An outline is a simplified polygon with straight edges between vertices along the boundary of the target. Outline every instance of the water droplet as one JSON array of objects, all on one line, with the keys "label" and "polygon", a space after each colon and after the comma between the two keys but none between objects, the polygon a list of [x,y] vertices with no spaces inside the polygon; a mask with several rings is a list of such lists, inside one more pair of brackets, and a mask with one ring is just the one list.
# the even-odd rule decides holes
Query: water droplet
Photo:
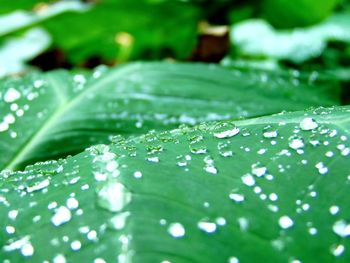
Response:
[{"label": "water droplet", "polygon": [[55,226],[59,226],[68,222],[71,220],[71,213],[69,209],[64,206],[60,206],[57,210],[53,217],[52,216],[51,221]]},{"label": "water droplet", "polygon": [[66,204],[69,209],[74,210],[72,209],[77,209],[79,205],[79,204],[78,200],[73,197],[71,197],[68,199],[67,200]]},{"label": "water droplet", "polygon": [[289,147],[295,150],[296,150],[300,149],[304,147],[304,142],[302,138],[291,138],[289,142]]},{"label": "water droplet", "polygon": [[236,257],[230,257],[228,263],[239,263],[239,259]]},{"label": "water droplet", "polygon": [[247,231],[249,226],[249,222],[247,218],[241,217],[237,219],[238,221],[239,226],[241,231]]},{"label": "water droplet", "polygon": [[17,100],[21,97],[21,93],[17,90],[13,88],[9,88],[5,94],[4,97],[4,101],[8,103],[9,103],[13,102]]},{"label": "water droplet", "polygon": [[344,253],[345,249],[345,247],[344,246],[340,244],[341,245],[336,245],[331,247],[331,252],[334,256],[338,257],[342,255]]},{"label": "water droplet", "polygon": [[255,181],[254,177],[250,174],[246,174],[242,176],[241,179],[244,184],[248,186],[253,186],[255,185]]},{"label": "water droplet", "polygon": [[120,213],[116,215],[110,219],[110,225],[113,229],[120,230],[124,228],[126,223],[127,218],[130,216],[130,212],[127,211],[127,212]]},{"label": "water droplet", "polygon": [[180,223],[171,223],[168,228],[168,232],[172,237],[176,238],[180,238],[184,236],[185,234],[185,230],[184,226]]},{"label": "water droplet", "polygon": [[159,158],[160,157],[149,157],[146,159],[150,162],[157,163],[160,161]]},{"label": "water droplet", "polygon": [[350,235],[350,224],[349,224],[344,220],[337,220],[333,225],[332,230],[333,228],[334,233],[341,237],[346,237]]},{"label": "water droplet", "polygon": [[240,129],[236,127],[235,127],[232,129],[226,130],[221,132],[215,133],[214,134],[215,137],[221,139],[225,138],[229,138],[237,135],[238,133],[239,135]]},{"label": "water droplet", "polygon": [[135,171],[134,173],[134,177],[138,179],[141,178],[143,177],[141,176],[143,176],[141,171]]},{"label": "water droplet", "polygon": [[64,255],[60,254],[56,255],[53,259],[53,263],[66,263],[66,259]]},{"label": "water droplet", "polygon": [[237,203],[243,202],[245,199],[244,195],[235,193],[230,193],[229,198]]},{"label": "water droplet", "polygon": [[315,166],[318,170],[318,172],[322,175],[326,174],[328,172],[328,168],[326,167],[325,166],[322,162],[320,162],[315,165]]},{"label": "water droplet", "polygon": [[259,163],[255,163],[257,164],[253,164],[251,167],[252,171],[251,169],[252,174],[258,177],[260,177],[264,176],[267,172],[267,168],[263,166]]},{"label": "water droplet", "polygon": [[207,233],[213,233],[215,232],[217,228],[216,223],[208,221],[209,220],[203,219],[202,220],[198,222],[197,227],[198,225],[198,228]]},{"label": "water droplet", "polygon": [[26,191],[29,193],[41,190],[46,187],[49,186],[50,182],[49,179],[46,179],[40,182],[35,183],[33,186],[30,186],[26,187]]},{"label": "water droplet", "polygon": [[285,216],[280,217],[279,220],[279,224],[281,228],[286,229],[291,228],[294,224],[293,220],[289,217],[285,215]]},{"label": "water droplet", "polygon": [[307,131],[312,130],[318,127],[318,125],[316,121],[312,118],[311,117],[307,117],[305,118],[301,121],[299,125],[302,130]]},{"label": "water droplet", "polygon": [[276,138],[278,136],[278,132],[275,130],[271,130],[273,131],[266,131],[263,133],[263,137],[268,138]]},{"label": "water droplet", "polygon": [[29,257],[33,255],[34,253],[34,248],[30,242],[28,242],[22,246],[21,249],[21,254],[26,257]]},{"label": "water droplet", "polygon": [[336,215],[339,211],[339,207],[337,206],[332,206],[329,208],[329,212],[333,215]]},{"label": "water droplet", "polygon": [[72,242],[71,245],[70,244],[72,250],[75,251],[76,251],[80,250],[81,246],[81,242],[78,240],[76,240]]},{"label": "water droplet", "polygon": [[118,182],[114,181],[110,181],[102,186],[103,187],[99,189],[97,193],[98,199],[98,203],[101,207],[106,209],[112,212],[117,212],[121,210],[131,201],[132,197],[131,193],[128,190],[124,185]]}]

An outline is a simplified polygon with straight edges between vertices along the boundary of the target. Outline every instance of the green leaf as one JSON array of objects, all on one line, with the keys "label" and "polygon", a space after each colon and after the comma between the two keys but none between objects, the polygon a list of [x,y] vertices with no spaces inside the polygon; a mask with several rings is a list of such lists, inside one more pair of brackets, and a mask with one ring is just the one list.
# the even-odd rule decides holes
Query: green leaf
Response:
[{"label": "green leaf", "polygon": [[349,186],[350,126],[350,106],[329,109],[321,108],[309,111],[281,114],[242,121],[205,124],[192,128],[185,127],[168,132],[152,133],[125,141],[116,137],[114,146],[98,145],[74,157],[56,162],[48,162],[27,167],[26,171],[15,173],[3,172],[0,178],[0,212],[2,216],[0,238],[2,245],[1,258],[16,262],[26,259],[30,262],[52,261],[57,262],[109,262],[218,262],[350,262],[350,211],[348,203]]},{"label": "green leaf", "polygon": [[[18,4],[16,0],[16,2],[10,4],[6,3],[6,5],[13,7],[12,12],[0,16],[0,37],[16,31],[25,28],[32,26],[66,12],[86,12],[90,6],[79,1],[68,1],[64,2],[62,1],[52,4],[48,7],[46,4],[42,3],[45,7],[44,10],[31,11],[19,10],[15,10],[14,8],[18,8],[27,7],[25,8],[33,7],[34,3],[31,2]],[[1,0],[0,4],[4,1]],[[4,3],[1,4],[5,5]]]},{"label": "green leaf", "polygon": [[262,5],[264,14],[268,21],[272,23],[274,26],[281,27],[299,27],[308,26],[319,22],[323,20],[328,17],[339,3],[344,0],[321,0],[317,1],[311,0],[296,0],[292,1],[284,0],[264,0]]},{"label": "green leaf", "polygon": [[[187,58],[191,53],[196,42],[197,28],[197,23],[199,19],[199,10],[188,3],[182,3],[178,1],[170,1],[162,3],[151,3],[145,0],[131,1],[112,0],[112,1],[105,0],[92,4],[84,4],[78,1],[62,1],[35,12],[17,11],[6,16],[0,17],[0,35],[14,32],[35,25],[39,25],[47,30],[51,34],[53,41],[53,46],[64,51],[68,61],[75,65],[84,63],[88,59],[98,58],[102,61],[112,63],[135,59],[151,59],[168,57]],[[53,16],[56,9],[64,11],[70,8],[79,12],[63,12],[58,16]],[[58,6],[62,8],[54,8]]]},{"label": "green leaf", "polygon": [[91,145],[110,142],[110,135],[120,134],[124,135],[141,134],[152,129],[160,130],[174,128],[183,123],[192,124],[205,121],[258,116],[270,114],[286,110],[295,110],[318,105],[330,106],[339,103],[339,91],[334,83],[317,79],[316,75],[296,77],[292,75],[282,76],[264,73],[246,72],[227,70],[214,65],[154,63],[135,63],[127,66],[115,68],[109,71],[99,69],[89,75],[78,74],[74,75],[66,71],[55,71],[44,74],[34,74],[27,77],[2,81],[0,85],[0,151],[4,153],[0,155],[0,169],[14,169],[38,160],[46,160],[79,152]]}]

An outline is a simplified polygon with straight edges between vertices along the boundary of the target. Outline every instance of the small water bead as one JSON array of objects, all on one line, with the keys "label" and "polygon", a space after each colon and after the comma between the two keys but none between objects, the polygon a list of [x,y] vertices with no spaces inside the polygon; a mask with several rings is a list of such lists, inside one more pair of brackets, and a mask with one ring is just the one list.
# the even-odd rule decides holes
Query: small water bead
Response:
[{"label": "small water bead", "polygon": [[100,258],[96,258],[95,260],[94,258],[94,263],[106,263],[106,261],[104,259]]},{"label": "small water bead", "polygon": [[317,233],[318,232],[316,228],[312,227],[311,226],[308,230],[309,234],[312,235],[316,235]]},{"label": "small water bead", "polygon": [[26,187],[26,191],[29,193],[30,193],[41,190],[45,188],[50,185],[50,183],[49,179],[46,179],[40,182],[35,183],[33,186],[30,186]]},{"label": "small water bead", "polygon": [[341,237],[346,237],[350,236],[350,224],[349,224],[344,220],[339,220],[334,223],[332,228],[334,233]]},{"label": "small water bead", "polygon": [[14,234],[16,231],[16,229],[12,226],[6,226],[5,229],[8,234]]},{"label": "small water bead", "polygon": [[123,209],[127,204],[131,202],[132,196],[132,195],[124,185],[118,182],[114,181],[110,181],[102,186],[97,192],[98,199],[98,203],[101,207],[106,209],[112,212],[117,212]]},{"label": "small water bead", "polygon": [[331,252],[334,256],[338,257],[342,255],[344,253],[345,249],[344,245],[340,244],[341,245],[336,245],[331,247]]},{"label": "small water bead", "polygon": [[339,211],[340,210],[338,206],[332,206],[329,208],[329,212],[333,215],[336,215]]},{"label": "small water bead", "polygon": [[10,210],[8,213],[8,218],[12,220],[15,220],[18,214],[18,210]]},{"label": "small water bead", "polygon": [[67,207],[63,206],[60,206],[57,210],[53,217],[52,216],[51,221],[55,226],[59,226],[66,223],[70,221],[72,216],[70,211]]},{"label": "small water bead", "polygon": [[307,117],[305,118],[301,121],[299,125],[302,130],[307,131],[313,130],[317,128],[318,126],[317,122],[314,119],[310,117]]},{"label": "small water bead", "polygon": [[20,249],[22,255],[25,257],[31,257],[34,253],[34,248],[30,242],[29,242],[25,244],[21,247],[21,251]]},{"label": "small water bead", "polygon": [[239,263],[239,259],[236,257],[230,257],[228,261],[228,263]]},{"label": "small water bead", "polygon": [[291,228],[294,224],[293,220],[288,216],[284,215],[285,216],[280,217],[278,222],[280,226],[282,229],[286,229]]},{"label": "small water bead", "polygon": [[241,231],[247,231],[249,226],[249,222],[247,218],[241,217],[237,219],[239,226]]},{"label": "small water bead", "polygon": [[149,162],[158,163],[160,161],[159,157],[148,157],[147,159]]},{"label": "small water bead", "polygon": [[235,136],[240,133],[240,129],[238,127],[234,127],[234,128],[229,129],[215,133],[214,134],[215,137],[220,139],[229,138]]},{"label": "small water bead", "polygon": [[267,151],[267,149],[260,149],[257,153],[260,155],[265,154]]},{"label": "small water bead", "polygon": [[110,225],[113,229],[120,230],[124,228],[125,227],[127,218],[130,216],[130,212],[127,211],[127,212],[120,213],[116,215],[110,219]]},{"label": "small water bead", "polygon": [[205,146],[191,145],[190,144],[190,149],[191,153],[196,154],[203,154],[207,153],[207,150]]},{"label": "small water bead", "polygon": [[317,163],[315,166],[318,170],[318,172],[322,175],[326,174],[328,172],[328,168],[321,162]]},{"label": "small water bead", "polygon": [[334,156],[334,153],[331,151],[329,151],[325,153],[325,156],[330,158]]},{"label": "small water bead", "polygon": [[273,138],[279,137],[278,136],[278,132],[274,130],[275,131],[265,131],[263,134],[263,136],[266,138],[270,138],[268,139]]},{"label": "small water bead", "polygon": [[216,224],[220,226],[222,226],[226,225],[226,219],[223,217],[218,217],[216,220]]},{"label": "small water bead", "polygon": [[259,177],[260,177],[264,176],[267,172],[267,169],[264,165],[263,167],[260,163],[256,163],[251,166],[251,173],[256,176]]},{"label": "small water bead", "polygon": [[200,221],[199,221],[197,225],[199,229],[207,233],[214,233],[216,231],[217,227],[216,223],[208,221],[209,220],[203,219]]},{"label": "small water bead", "polygon": [[133,175],[134,175],[134,177],[138,179],[141,178],[142,178],[143,175],[141,171],[135,171]]},{"label": "small water bead", "polygon": [[292,137],[289,142],[289,147],[295,150],[296,150],[300,149],[304,147],[304,140],[302,138],[298,138]]},{"label": "small water bead", "polygon": [[269,199],[274,202],[275,201],[279,200],[278,199],[278,195],[276,193],[272,193],[269,195]]},{"label": "small water bead", "polygon": [[0,132],[3,132],[8,130],[9,128],[9,127],[8,123],[4,122],[0,122]]},{"label": "small water bead", "polygon": [[21,98],[21,93],[17,90],[14,88],[9,88],[6,92],[4,96],[4,101],[8,103],[10,103],[15,101]]},{"label": "small water bead", "polygon": [[176,157],[177,162],[177,166],[182,167],[184,167],[188,165],[188,164],[186,156],[180,155]]},{"label": "small water bead", "polygon": [[240,203],[244,201],[245,199],[244,195],[236,193],[230,193],[229,196],[229,198],[237,203]]},{"label": "small water bead", "polygon": [[171,223],[168,228],[168,232],[172,237],[176,238],[180,238],[184,236],[185,234],[185,230],[184,226],[180,223]]},{"label": "small water bead", "polygon": [[66,263],[66,259],[64,255],[63,254],[60,254],[56,255],[53,259],[53,263]]},{"label": "small water bead", "polygon": [[71,245],[70,244],[72,250],[75,251],[76,251],[80,250],[81,246],[81,242],[78,240],[76,240],[72,242]]},{"label": "small water bead", "polygon": [[73,197],[69,197],[71,198],[68,198],[66,204],[69,209],[73,210],[78,208],[79,207],[79,203],[78,200]]},{"label": "small water bead", "polygon": [[255,181],[254,177],[250,174],[246,174],[242,176],[241,179],[244,184],[248,186],[253,186],[255,185]]}]

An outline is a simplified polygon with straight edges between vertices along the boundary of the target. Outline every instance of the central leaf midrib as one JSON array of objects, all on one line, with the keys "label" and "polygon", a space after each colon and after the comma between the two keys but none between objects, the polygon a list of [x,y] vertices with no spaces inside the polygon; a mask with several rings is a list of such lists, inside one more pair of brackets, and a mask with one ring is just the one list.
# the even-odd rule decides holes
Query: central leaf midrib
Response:
[{"label": "central leaf midrib", "polygon": [[[41,138],[45,136],[46,132],[55,124],[60,116],[78,103],[87,93],[92,92],[110,81],[117,78],[127,72],[133,69],[136,64],[132,64],[132,65],[118,69],[114,72],[110,72],[110,75],[103,78],[84,90],[71,100],[70,101],[65,97],[60,94],[61,104],[46,121],[43,126],[40,127],[26,143],[8,162],[2,170],[14,170],[16,167],[33,148],[40,142]],[[59,83],[52,78],[51,79],[51,85],[56,94],[61,91],[55,87]]]}]

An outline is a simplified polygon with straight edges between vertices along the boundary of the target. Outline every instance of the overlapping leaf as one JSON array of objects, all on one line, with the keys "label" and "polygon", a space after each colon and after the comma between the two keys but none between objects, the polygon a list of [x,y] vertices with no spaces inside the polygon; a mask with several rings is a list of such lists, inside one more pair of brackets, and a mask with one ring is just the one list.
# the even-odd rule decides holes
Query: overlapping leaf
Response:
[{"label": "overlapping leaf", "polygon": [[317,81],[317,76],[313,74],[305,77],[281,76],[263,73],[231,71],[215,66],[197,64],[137,63],[105,71],[99,69],[90,74],[71,74],[65,71],[56,71],[45,74],[34,74],[24,78],[5,80],[0,84],[0,152],[0,169],[12,169],[37,160],[44,160],[79,152],[88,146],[103,142],[108,142],[110,136],[119,134],[128,135],[142,133],[151,129],[170,129],[183,123],[194,124],[205,121],[258,116],[279,112],[283,110],[293,110],[322,105],[327,106],[338,104],[338,91],[336,86],[329,82]]},{"label": "overlapping leaf", "polygon": [[348,203],[349,184],[350,130],[350,107],[340,107],[331,109],[320,108],[312,111],[284,114],[234,122],[225,122],[209,125],[203,124],[195,128],[183,128],[169,132],[153,133],[124,141],[119,137],[114,139],[115,144],[109,146],[103,145],[93,147],[74,157],[57,162],[49,162],[27,167],[26,171],[12,174],[3,172],[0,183],[0,200],[1,228],[2,258],[15,262],[26,259],[30,262],[46,261],[61,262],[79,261],[90,262],[226,262],[349,262],[350,211]]}]

